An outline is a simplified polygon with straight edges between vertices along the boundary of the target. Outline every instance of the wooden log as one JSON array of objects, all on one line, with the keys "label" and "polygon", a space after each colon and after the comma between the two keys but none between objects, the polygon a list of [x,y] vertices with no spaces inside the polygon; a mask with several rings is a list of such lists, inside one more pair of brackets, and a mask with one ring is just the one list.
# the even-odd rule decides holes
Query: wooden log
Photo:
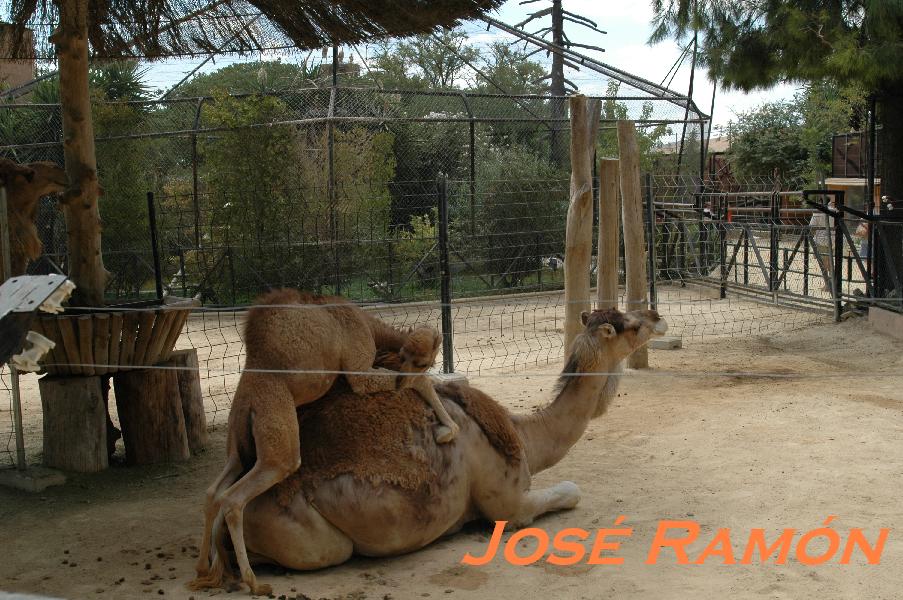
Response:
[{"label": "wooden log", "polygon": [[66,358],[70,366],[69,369],[73,374],[84,374],[83,368],[79,366],[80,362],[78,340],[74,323],[77,317],[64,317],[57,317],[57,323],[59,327],[64,347]]},{"label": "wooden log", "polygon": [[101,376],[76,376],[72,377],[46,377],[39,379],[43,416],[43,459],[45,464],[50,467],[79,472],[94,472],[108,468],[106,415],[107,409],[101,385]]},{"label": "wooden log", "polygon": [[135,349],[135,345],[139,323],[138,312],[128,312],[124,314],[123,323],[123,331],[120,352],[120,357],[119,362],[121,366],[127,367],[133,364]]},{"label": "wooden log", "polygon": [[600,105],[598,100],[589,100],[583,95],[570,96],[571,143],[570,147],[571,163],[570,198],[566,226],[565,259],[565,335],[566,361],[573,340],[583,329],[580,313],[590,310],[590,262],[592,249],[593,199],[592,176],[596,133],[598,129]]},{"label": "wooden log", "polygon": [[65,349],[63,348],[61,336],[57,327],[54,319],[36,317],[32,320],[31,329],[32,330],[50,340],[54,343],[54,347],[49,350],[40,362],[41,365],[45,366],[44,371],[51,369],[54,373],[63,374],[69,370],[55,365],[67,362],[65,358]]},{"label": "wooden log", "polygon": [[91,315],[83,315],[76,318],[78,338],[79,358],[82,365],[82,373],[86,375],[93,375],[95,371],[94,367],[93,352],[93,320]]},{"label": "wooden log", "polygon": [[192,454],[196,454],[205,448],[207,441],[207,431],[206,418],[201,387],[197,351],[193,349],[174,351],[164,365],[177,368],[176,372],[178,377],[179,389],[189,447]]},{"label": "wooden log", "polygon": [[117,367],[120,363],[120,357],[123,317],[122,313],[112,313],[110,316],[110,331],[108,355],[108,360],[109,364]]},{"label": "wooden log", "polygon": [[[621,120],[617,125],[620,162],[620,185],[622,202],[625,254],[627,310],[635,310],[648,308],[647,294],[646,249],[639,164],[639,152],[634,122]],[[643,346],[631,355],[627,364],[632,368],[648,368],[648,355],[647,348]]]},{"label": "wooden log", "polygon": [[117,408],[126,452],[126,462],[133,465],[186,460],[190,457],[190,452],[181,401],[177,371],[158,369],[137,369],[116,373],[113,377]]},{"label": "wooden log", "polygon": [[597,276],[597,308],[617,308],[619,294],[618,283],[620,223],[620,203],[618,173],[619,163],[618,159],[602,158],[599,162],[600,189]]},{"label": "wooden log", "polygon": [[171,329],[163,347],[163,353],[160,360],[168,360],[170,356],[173,352],[180,336],[191,313],[191,310],[177,310],[177,318],[172,325]]},{"label": "wooden log", "polygon": [[176,311],[167,310],[157,312],[151,339],[146,355],[144,359],[144,364],[150,365],[154,365],[160,362],[160,355],[164,344],[170,333],[169,329],[177,315]]},{"label": "wooden log", "polygon": [[146,360],[148,347],[150,346],[153,334],[153,327],[158,315],[156,311],[143,311],[138,313],[139,327],[135,344],[135,349],[132,364],[139,367],[144,366],[150,366]]},{"label": "wooden log", "polygon": [[110,328],[109,315],[98,313],[93,316],[94,338],[94,343],[93,354],[95,366],[95,375],[102,375],[109,372],[108,361],[109,346]]}]

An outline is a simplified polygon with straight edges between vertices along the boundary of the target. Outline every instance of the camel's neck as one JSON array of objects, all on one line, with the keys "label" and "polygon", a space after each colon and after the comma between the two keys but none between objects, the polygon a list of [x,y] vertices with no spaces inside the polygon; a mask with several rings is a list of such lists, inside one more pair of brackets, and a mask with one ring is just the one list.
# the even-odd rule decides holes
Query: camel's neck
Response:
[{"label": "camel's neck", "polygon": [[[565,380],[565,385],[552,403],[536,413],[514,417],[514,422],[523,442],[531,474],[535,474],[558,463],[582,436],[590,420],[603,414],[616,392],[620,375],[609,375],[604,373],[620,373],[621,366],[620,361],[599,360],[588,368]],[[598,375],[586,375],[592,372],[603,373]]]}]

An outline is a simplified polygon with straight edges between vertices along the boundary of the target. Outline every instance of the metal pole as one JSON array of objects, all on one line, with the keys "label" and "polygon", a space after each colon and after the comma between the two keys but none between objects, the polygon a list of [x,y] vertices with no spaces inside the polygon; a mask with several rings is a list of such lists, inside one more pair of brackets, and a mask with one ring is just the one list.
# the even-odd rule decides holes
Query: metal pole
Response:
[{"label": "metal pole", "polygon": [[727,261],[726,257],[727,251],[727,237],[726,239],[727,229],[725,223],[727,216],[726,201],[719,201],[718,214],[718,228],[720,236],[720,281],[719,297],[722,299],[726,298],[727,284]]},{"label": "metal pole", "polygon": [[199,201],[198,151],[197,150],[197,131],[199,126],[204,99],[203,98],[198,101],[195,117],[192,136],[192,195],[194,215],[194,226],[195,250],[199,250],[201,241],[200,228],[201,213]]},{"label": "metal pole", "polygon": [[451,288],[448,241],[448,205],[446,176],[440,173],[437,183],[439,220],[439,242],[438,247],[439,251],[440,273],[441,317],[443,352],[443,373],[454,373],[453,346],[453,331],[451,309]]},{"label": "metal pole", "polygon": [[[19,379],[17,369],[10,364],[9,366],[11,378],[13,424],[15,433],[16,453],[16,465],[19,470],[25,470],[27,466],[25,456],[23,427]],[[0,190],[0,252],[3,258],[1,283],[12,276],[9,233],[9,227],[7,207],[7,195],[5,185]]]},{"label": "metal pole", "polygon": [[844,205],[844,194],[841,190],[836,193],[835,206],[836,214],[834,217],[834,274],[834,303],[835,321],[839,322],[841,318],[842,303],[843,251],[843,214],[842,209]]},{"label": "metal pole", "polygon": [[780,200],[778,192],[779,184],[779,180],[776,173],[775,184],[775,190],[771,197],[770,216],[770,245],[769,268],[769,276],[768,289],[773,292],[777,292],[777,285],[779,264],[778,257],[779,244],[780,204]]},{"label": "metal pole", "polygon": [[646,173],[644,179],[646,187],[646,210],[647,232],[647,249],[649,276],[649,303],[651,309],[657,310],[657,262],[655,238],[656,234],[655,213],[653,204],[654,200],[652,189],[652,179],[651,174]]},{"label": "metal pole", "polygon": [[152,252],[155,284],[156,286],[157,299],[163,299],[163,290],[162,273],[160,260],[157,230],[155,205],[153,192],[147,192],[147,205]]}]

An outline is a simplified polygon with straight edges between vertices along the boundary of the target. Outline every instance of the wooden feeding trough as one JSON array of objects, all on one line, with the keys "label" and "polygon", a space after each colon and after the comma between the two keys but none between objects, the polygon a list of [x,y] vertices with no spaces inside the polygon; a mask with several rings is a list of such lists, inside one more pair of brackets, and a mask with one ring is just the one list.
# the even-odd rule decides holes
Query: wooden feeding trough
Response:
[{"label": "wooden feeding trough", "polygon": [[186,459],[206,444],[206,428],[196,350],[173,351],[192,309],[199,305],[192,299],[161,304],[109,307],[106,311],[76,312],[36,319],[31,328],[55,342],[56,346],[44,359],[46,375],[39,381],[44,417],[44,461],[48,466],[75,471],[96,471],[106,468],[115,443],[111,435],[115,431],[108,417],[107,398],[112,380],[128,464],[143,464]]}]

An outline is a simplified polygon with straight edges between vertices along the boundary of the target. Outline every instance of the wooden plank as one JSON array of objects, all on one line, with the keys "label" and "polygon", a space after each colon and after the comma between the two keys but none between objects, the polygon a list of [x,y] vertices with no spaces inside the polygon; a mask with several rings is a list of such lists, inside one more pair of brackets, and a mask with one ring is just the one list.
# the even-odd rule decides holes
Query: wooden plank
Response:
[{"label": "wooden plank", "polygon": [[177,315],[177,311],[169,310],[157,311],[153,330],[147,353],[143,364],[154,365],[158,363],[163,346],[170,333],[170,329]]},{"label": "wooden plank", "polygon": [[119,363],[123,367],[130,367],[134,364],[135,346],[139,324],[139,313],[135,311],[129,311],[124,314],[123,321],[123,329]]},{"label": "wooden plank", "polygon": [[93,315],[94,339],[94,347],[93,352],[95,367],[95,375],[102,375],[109,372],[108,361],[110,330],[109,314],[98,313]]},{"label": "wooden plank", "polygon": [[601,309],[608,308],[617,308],[619,292],[618,286],[619,274],[620,223],[619,168],[619,159],[602,158],[599,162],[600,189],[597,276],[597,307]]},{"label": "wooden plank", "polygon": [[61,337],[55,323],[55,320],[36,316],[32,321],[30,329],[50,340],[54,343],[54,347],[48,351],[40,362],[46,372],[63,373],[69,370],[64,367],[57,367],[53,365],[67,362],[65,359],[65,352],[62,343]]},{"label": "wooden plank", "polygon": [[76,334],[75,321],[77,317],[71,317],[63,316],[56,318],[64,348],[66,358],[70,366],[69,369],[73,374],[84,374],[85,372],[81,366],[78,366],[81,361],[79,351],[78,339]]},{"label": "wooden plank", "polygon": [[146,357],[148,348],[152,339],[154,324],[158,315],[156,311],[139,311],[138,316],[139,327],[135,345],[135,349],[132,364],[135,366],[147,366]]},{"label": "wooden plank", "polygon": [[162,361],[168,360],[173,353],[179,338],[191,313],[191,310],[178,310],[176,319],[172,325],[168,336],[163,346],[163,352],[161,356]]},{"label": "wooden plank", "polygon": [[[635,125],[632,121],[620,120],[617,124],[620,166],[620,184],[622,203],[625,255],[627,310],[648,309],[646,261],[647,262],[639,163],[639,153]],[[644,345],[632,354],[628,360],[628,365],[632,368],[648,368],[648,351]]]},{"label": "wooden plank", "polygon": [[595,140],[598,128],[600,104],[598,100],[587,100],[586,96],[579,94],[570,97],[571,140],[570,149],[571,162],[570,197],[566,225],[565,258],[564,270],[565,274],[565,335],[566,361],[573,340],[584,329],[580,314],[591,309],[590,282],[590,267],[592,248],[593,194],[592,182]]},{"label": "wooden plank", "polygon": [[94,375],[95,372],[93,354],[93,320],[91,315],[83,315],[76,318],[79,349],[79,357],[82,364],[82,372],[86,375]]},{"label": "wooden plank", "polygon": [[110,333],[108,355],[108,361],[110,365],[114,365],[118,367],[120,358],[123,318],[123,313],[111,313],[110,318]]}]

